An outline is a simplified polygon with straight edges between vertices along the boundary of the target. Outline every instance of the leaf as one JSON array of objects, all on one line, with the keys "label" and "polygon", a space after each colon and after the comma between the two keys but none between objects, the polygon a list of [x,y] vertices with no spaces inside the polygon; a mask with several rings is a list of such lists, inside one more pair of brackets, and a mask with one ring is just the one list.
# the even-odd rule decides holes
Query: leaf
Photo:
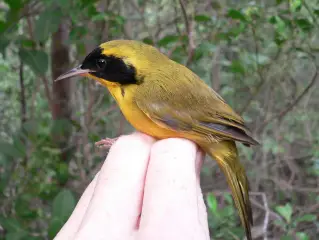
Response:
[{"label": "leaf", "polygon": [[257,19],[260,18],[260,9],[256,6],[250,6],[245,9],[245,14],[246,18],[250,19],[249,20],[253,19]]},{"label": "leaf", "polygon": [[52,133],[55,134],[65,134],[71,131],[72,129],[72,124],[69,120],[65,119],[58,119],[53,121],[52,129]]},{"label": "leaf", "polygon": [[276,0],[276,4],[279,5],[285,0]]},{"label": "leaf", "polygon": [[299,19],[295,19],[295,23],[299,26],[298,27],[304,31],[308,31],[312,29],[313,27],[313,26],[309,21],[308,19],[304,18],[297,18]]},{"label": "leaf", "polygon": [[295,222],[311,222],[316,221],[317,217],[316,215],[310,214],[306,214],[302,216],[295,219]]},{"label": "leaf", "polygon": [[277,31],[275,32],[274,43],[275,41],[276,45],[280,46],[288,39],[285,37]]},{"label": "leaf", "polygon": [[239,11],[234,9],[230,9],[227,14],[227,16],[233,19],[241,20],[242,21],[246,22],[247,20],[244,14],[243,14]]},{"label": "leaf", "polygon": [[91,21],[95,22],[98,21],[104,21],[108,20],[109,15],[106,13],[99,13],[95,15],[91,18]]},{"label": "leaf", "polygon": [[292,212],[293,212],[291,204],[288,203],[284,206],[278,206],[276,207],[276,211],[285,219],[287,223],[290,223],[291,221]]},{"label": "leaf", "polygon": [[23,133],[24,132],[21,131],[17,132],[17,134],[13,136],[13,146],[16,152],[19,152],[20,156],[20,157],[24,157],[26,154],[26,146],[24,142],[23,141]]},{"label": "leaf", "polygon": [[301,10],[302,5],[302,1],[300,0],[293,0],[289,1],[290,3],[290,7],[292,11],[297,12]]},{"label": "leaf", "polygon": [[227,192],[225,193],[223,194],[225,195],[223,195],[227,203],[232,205],[233,203],[233,199],[231,194]]},{"label": "leaf", "polygon": [[207,199],[207,205],[209,209],[213,214],[217,214],[217,209],[218,203],[216,197],[212,194],[214,193],[209,193],[207,196],[206,201]]},{"label": "leaf", "polygon": [[57,167],[57,177],[59,181],[59,182],[61,185],[66,183],[68,181],[69,177],[69,171],[68,164],[64,162],[60,163],[59,163]]},{"label": "leaf", "polygon": [[150,38],[147,37],[143,39],[143,42],[147,44],[153,45],[153,40]]},{"label": "leaf", "polygon": [[274,41],[278,46],[282,45],[289,37],[289,25],[287,25],[287,21],[283,20],[281,17],[277,16],[273,16],[269,18],[269,22],[274,25],[275,30],[275,34]]},{"label": "leaf", "polygon": [[218,32],[216,35],[216,39],[220,41],[220,40],[224,40],[229,42],[231,41],[231,37],[230,34],[229,34],[225,32]]},{"label": "leaf", "polygon": [[84,35],[87,34],[87,29],[83,26],[76,26],[78,27],[73,27],[70,32],[70,41],[78,41],[83,38]]},{"label": "leaf", "polygon": [[36,210],[32,209],[32,207],[30,207],[30,201],[32,201],[32,197],[30,195],[26,194],[22,195],[20,196],[22,197],[17,198],[15,202],[14,203],[15,211],[18,216],[25,219],[31,220],[36,218],[37,217],[37,213]]},{"label": "leaf", "polygon": [[65,190],[61,190],[53,200],[52,215],[54,217],[65,221],[71,214],[76,204],[74,196],[73,196],[71,191],[69,190],[63,189]]},{"label": "leaf", "polygon": [[75,207],[76,202],[70,190],[65,189],[60,191],[54,199],[53,201],[52,212],[52,217],[49,226],[49,230],[48,230],[50,238],[51,239],[55,238],[54,237],[68,219],[72,212]]},{"label": "leaf", "polygon": [[272,24],[276,24],[277,22],[277,18],[279,17],[275,16],[272,16],[268,18],[268,22]]},{"label": "leaf", "polygon": [[275,29],[282,34],[283,33],[287,30],[287,25],[284,19],[283,19],[279,16],[273,16],[271,17],[270,17],[268,21],[272,24],[275,25]]},{"label": "leaf", "polygon": [[19,42],[23,47],[28,48],[34,48],[36,47],[36,43],[33,41],[29,39],[24,38],[26,39],[21,39]]},{"label": "leaf", "polygon": [[27,232],[23,231],[18,231],[20,232],[11,232],[6,234],[6,238],[4,239],[9,240],[24,240],[27,235],[28,235]]},{"label": "leaf", "polygon": [[194,18],[195,21],[200,22],[206,22],[211,21],[211,17],[210,17],[206,15],[196,15]]},{"label": "leaf", "polygon": [[61,0],[58,0],[54,1],[56,5],[62,8],[67,9],[71,7],[72,6],[72,2],[70,1]]},{"label": "leaf", "polygon": [[303,232],[297,232],[296,235],[297,236],[299,240],[310,240],[309,236],[305,233]]},{"label": "leaf", "polygon": [[39,75],[43,75],[47,72],[49,63],[48,55],[43,51],[39,50],[29,50],[22,48],[21,48],[19,53],[21,58],[25,64],[29,66],[35,73]]},{"label": "leaf", "polygon": [[21,152],[16,149],[14,145],[3,141],[4,140],[0,140],[0,153],[4,155],[5,156],[15,158],[23,157],[25,155],[21,153]]},{"label": "leaf", "polygon": [[289,235],[285,235],[285,236],[280,237],[280,240],[294,240],[294,238],[293,237]]},{"label": "leaf", "polygon": [[20,224],[16,219],[12,218],[8,218],[0,217],[0,224],[6,231],[11,232],[16,232],[23,231],[23,230]]},{"label": "leaf", "polygon": [[23,6],[24,2],[21,0],[5,0],[5,2],[9,5],[10,9],[14,10],[18,10],[19,9]]},{"label": "leaf", "polygon": [[29,138],[30,137],[36,136],[37,131],[39,126],[37,121],[35,120],[28,120],[28,121],[24,123],[22,127],[23,127],[24,131],[26,131],[26,132]]},{"label": "leaf", "polygon": [[206,41],[205,41],[201,43],[197,46],[196,51],[197,51],[202,54],[208,55],[214,53],[216,49],[216,45],[210,42]]},{"label": "leaf", "polygon": [[225,206],[224,208],[219,211],[221,217],[229,217],[234,215],[234,208],[231,206]]},{"label": "leaf", "polygon": [[123,17],[124,16],[116,15],[114,19],[117,24],[120,25],[124,25],[125,21],[125,18]]},{"label": "leaf", "polygon": [[232,72],[236,73],[245,74],[245,69],[241,63],[241,62],[237,60],[233,60],[235,61],[232,61],[230,68]]},{"label": "leaf", "polygon": [[25,237],[21,240],[43,240],[43,236],[33,236],[28,235],[28,236]]},{"label": "leaf", "polygon": [[88,15],[90,18],[98,14],[97,8],[95,6],[88,4],[90,5],[84,6],[86,5],[82,5],[83,11],[84,9],[85,7],[86,9],[86,11]]},{"label": "leaf", "polygon": [[51,34],[57,31],[61,21],[62,17],[62,11],[50,9],[41,13],[39,17],[35,23],[35,30],[34,35],[35,39],[39,41],[43,41],[47,39],[51,36]]},{"label": "leaf", "polygon": [[179,37],[175,35],[169,35],[164,37],[158,41],[158,46],[162,47],[166,46],[171,43],[176,42],[179,40]]},{"label": "leaf", "polygon": [[244,30],[245,32],[247,28],[245,23],[242,22],[238,25],[240,26],[233,27],[228,30],[230,31],[228,31],[231,36],[236,37],[240,34],[244,32]]},{"label": "leaf", "polygon": [[49,225],[48,230],[48,234],[50,239],[54,239],[54,238],[57,234],[64,224],[64,221],[61,221],[61,219],[53,217],[50,222]]},{"label": "leaf", "polygon": [[260,54],[259,53],[256,57],[256,54],[252,54],[251,56],[253,60],[254,61],[261,65],[264,65],[270,63],[271,59],[267,56]]},{"label": "leaf", "polygon": [[2,33],[6,30],[7,26],[6,22],[5,22],[1,20],[0,21],[0,33]]},{"label": "leaf", "polygon": [[216,45],[213,44],[207,41],[205,41],[201,43],[196,47],[194,55],[194,60],[196,60],[202,58],[204,56],[212,56],[214,53],[216,49]]},{"label": "leaf", "polygon": [[52,156],[61,154],[61,149],[56,147],[57,148],[47,146],[43,146],[41,150],[44,152],[46,152],[50,154]]},{"label": "leaf", "polygon": [[10,43],[10,39],[9,38],[5,36],[1,36],[0,41],[0,53],[2,53],[4,55],[6,49]]}]

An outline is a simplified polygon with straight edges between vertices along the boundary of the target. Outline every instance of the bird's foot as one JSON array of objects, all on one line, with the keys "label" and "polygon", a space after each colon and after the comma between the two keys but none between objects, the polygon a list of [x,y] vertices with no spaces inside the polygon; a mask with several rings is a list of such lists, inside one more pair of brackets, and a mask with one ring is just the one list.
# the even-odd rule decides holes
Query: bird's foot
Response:
[{"label": "bird's foot", "polygon": [[95,143],[95,146],[100,147],[98,148],[108,149],[116,142],[118,138],[106,138],[104,139],[103,139]]}]

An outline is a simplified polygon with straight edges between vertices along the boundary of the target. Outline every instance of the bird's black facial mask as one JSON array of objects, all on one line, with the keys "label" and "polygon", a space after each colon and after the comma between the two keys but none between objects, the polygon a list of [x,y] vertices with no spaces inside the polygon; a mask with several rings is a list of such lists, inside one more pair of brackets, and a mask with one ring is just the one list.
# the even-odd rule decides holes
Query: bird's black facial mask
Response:
[{"label": "bird's black facial mask", "polygon": [[116,82],[122,85],[131,84],[137,84],[136,75],[136,69],[132,66],[126,64],[123,59],[112,56],[107,56],[102,54],[102,48],[98,47],[91,52],[84,60],[81,66],[81,69],[86,70],[91,70],[90,74],[99,78],[112,82]]}]

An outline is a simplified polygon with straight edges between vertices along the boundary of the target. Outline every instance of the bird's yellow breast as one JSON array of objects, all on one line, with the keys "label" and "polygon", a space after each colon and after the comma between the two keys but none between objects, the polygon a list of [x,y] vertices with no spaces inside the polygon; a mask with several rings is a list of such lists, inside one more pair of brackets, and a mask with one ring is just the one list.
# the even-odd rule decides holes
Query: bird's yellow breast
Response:
[{"label": "bird's yellow breast", "polygon": [[108,88],[109,91],[118,104],[124,116],[131,125],[137,130],[144,133],[152,136],[156,138],[161,139],[173,137],[186,137],[179,132],[161,126],[157,123],[152,120],[142,111],[139,108],[134,101],[134,96],[136,92],[140,86],[134,85],[129,85],[124,87],[119,85],[115,83],[107,82],[91,75],[90,77],[96,80],[104,86]]}]

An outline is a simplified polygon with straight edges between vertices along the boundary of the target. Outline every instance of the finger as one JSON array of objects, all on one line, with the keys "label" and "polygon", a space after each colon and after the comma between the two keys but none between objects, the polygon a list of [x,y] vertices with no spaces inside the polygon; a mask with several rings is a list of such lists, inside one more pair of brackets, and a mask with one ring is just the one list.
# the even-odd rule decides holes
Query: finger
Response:
[{"label": "finger", "polygon": [[78,239],[98,239],[102,236],[108,239],[128,239],[132,233],[136,224],[137,219],[140,213],[140,207],[144,187],[144,183],[150,152],[154,139],[138,132],[128,136],[120,137],[111,148],[107,159],[102,167],[91,202],[77,235]]},{"label": "finger", "polygon": [[142,213],[140,225],[139,236],[143,239],[210,239],[205,230],[206,226],[199,226],[204,224],[202,220],[205,216],[203,210],[204,208],[199,183],[197,171],[201,161],[196,162],[197,148],[195,144],[185,139],[168,139],[157,142],[153,145],[145,185]]},{"label": "finger", "polygon": [[84,192],[67,222],[65,224],[54,239],[55,240],[63,240],[74,239],[74,237],[80,225],[92,197],[96,184],[98,176],[98,174],[97,173],[93,180],[89,185]]}]

